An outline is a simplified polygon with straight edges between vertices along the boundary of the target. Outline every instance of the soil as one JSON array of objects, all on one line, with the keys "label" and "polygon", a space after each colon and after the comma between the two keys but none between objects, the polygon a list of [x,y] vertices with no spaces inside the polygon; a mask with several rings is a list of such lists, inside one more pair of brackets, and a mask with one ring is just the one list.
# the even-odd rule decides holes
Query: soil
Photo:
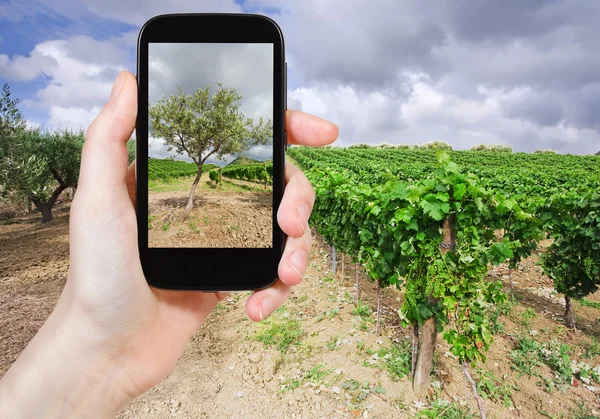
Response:
[{"label": "soil", "polygon": [[[378,350],[410,339],[413,331],[401,327],[396,312],[402,301],[402,294],[394,289],[383,289],[382,329],[379,337],[374,332],[374,312],[366,323],[353,314],[356,266],[339,252],[336,276],[332,276],[330,248],[315,238],[304,282],[295,287],[287,304],[262,324],[250,322],[245,313],[246,293],[235,293],[221,303],[191,340],[171,374],[159,385],[127,405],[118,417],[122,419],[145,418],[409,418],[428,401],[417,401],[407,377],[396,380],[380,365],[371,365],[372,356],[366,349]],[[577,377],[571,386],[547,392],[537,377],[519,374],[511,368],[508,354],[515,346],[516,336],[527,330],[541,342],[557,339],[572,346],[571,358],[579,361],[582,354],[598,336],[599,309],[574,304],[579,330],[568,330],[562,325],[562,299],[546,292],[552,283],[536,268],[537,253],[511,274],[519,302],[507,317],[502,317],[505,331],[496,335],[486,362],[470,370],[477,380],[479,367],[493,373],[503,384],[514,385],[510,404],[484,399],[488,418],[508,418],[573,417],[568,411],[584,401],[593,418],[600,410],[600,396],[597,390],[587,388]],[[0,224],[0,374],[4,373],[43,323],[55,304],[66,280],[68,269],[68,205],[62,204],[55,211],[55,221],[41,225],[37,214],[15,219],[13,224]],[[477,408],[457,361],[448,352],[448,347],[440,334],[433,385],[438,388],[436,396],[463,406],[477,415]],[[256,335],[269,327],[270,321],[300,320],[301,337],[285,353],[257,341]],[[359,268],[360,297],[374,310],[377,306],[376,289]],[[490,270],[490,279],[501,279],[508,287],[508,267],[501,266]],[[326,372],[326,376],[313,380],[307,379],[307,372],[320,364]],[[521,321],[526,308],[534,308],[537,314],[525,329]],[[225,199],[207,197],[197,210],[209,208],[212,198],[226,205]],[[543,365],[539,372],[551,380],[555,374]],[[593,366],[600,366],[600,355],[584,361]],[[242,195],[226,198],[238,206]],[[599,293],[586,298],[600,303]],[[167,194],[154,200],[175,198]]]},{"label": "soil", "polygon": [[150,247],[168,248],[173,247],[256,248],[272,247],[272,194],[268,192],[247,191],[236,192],[203,189],[195,194],[194,207],[188,219],[183,223],[180,218],[188,201],[189,192],[183,191],[149,193],[149,214],[150,218],[148,236]]}]

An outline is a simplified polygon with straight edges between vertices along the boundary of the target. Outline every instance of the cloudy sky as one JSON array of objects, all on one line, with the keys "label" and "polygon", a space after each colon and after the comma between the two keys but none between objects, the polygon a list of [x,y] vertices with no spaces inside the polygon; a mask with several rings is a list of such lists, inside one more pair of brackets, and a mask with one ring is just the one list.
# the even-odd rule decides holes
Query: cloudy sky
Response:
[{"label": "cloudy sky", "polygon": [[[190,95],[207,86],[211,86],[211,95],[219,89],[217,82],[221,82],[223,87],[235,89],[242,97],[240,109],[245,115],[258,121],[259,117],[273,121],[273,44],[221,44],[155,43],[149,45],[149,100],[151,105],[156,104],[161,99],[178,93],[180,86],[184,94]],[[179,157],[174,149],[169,152],[163,141],[150,139],[149,157],[164,158],[174,154],[179,159],[193,161],[185,154]],[[258,146],[246,151],[244,155],[259,160],[272,159],[272,146]],[[237,156],[226,156],[220,164],[233,160]],[[219,163],[214,158],[208,162]]]},{"label": "cloudy sky", "polygon": [[597,41],[600,37],[600,2],[569,0],[444,1],[425,7],[421,1],[376,0],[66,0],[4,0],[0,5],[0,81],[9,82],[30,124],[42,124],[50,128],[86,128],[108,96],[118,69],[135,70],[135,45],[138,28],[152,15],[173,12],[250,12],[270,15],[281,25],[285,39],[289,74],[288,105],[333,121],[340,127],[339,145],[362,142],[417,143],[439,140],[452,144],[455,149],[464,149],[480,143],[511,145],[517,152],[551,148],[562,153],[585,154],[600,151],[600,55],[597,51]]}]

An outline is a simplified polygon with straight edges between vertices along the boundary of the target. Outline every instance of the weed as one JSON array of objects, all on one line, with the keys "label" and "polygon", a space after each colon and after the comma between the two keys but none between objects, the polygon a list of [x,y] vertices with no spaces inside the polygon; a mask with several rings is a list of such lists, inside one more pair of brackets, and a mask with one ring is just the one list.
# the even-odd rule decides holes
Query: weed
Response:
[{"label": "weed", "polygon": [[207,225],[210,223],[209,220],[208,216],[204,216],[203,218],[203,222]]},{"label": "weed", "polygon": [[166,223],[165,221],[161,227],[163,231],[168,231],[170,228],[170,221],[166,221]]},{"label": "weed", "polygon": [[151,230],[152,228],[152,222],[154,218],[154,216],[150,215],[148,217],[148,230]]},{"label": "weed", "polygon": [[317,318],[316,322],[319,322],[326,318],[331,319],[338,315],[339,315],[340,309],[341,308],[337,307],[323,313]]},{"label": "weed", "polygon": [[325,369],[325,366],[322,364],[318,364],[306,372],[304,376],[305,379],[315,384],[320,383],[327,375],[331,373],[332,370]]},{"label": "weed", "polygon": [[528,308],[522,313],[521,317],[522,316],[521,324],[526,327],[529,327],[531,319],[536,317],[536,313],[534,309],[530,308]]},{"label": "weed", "polygon": [[338,343],[340,340],[338,336],[336,335],[334,336],[332,336],[326,343],[326,349],[330,350],[331,351],[339,349],[339,347]]},{"label": "weed", "polygon": [[577,301],[580,306],[593,308],[598,309],[600,309],[600,302],[597,302],[591,301],[585,298],[582,298],[578,300]]},{"label": "weed", "polygon": [[232,225],[228,226],[228,228],[230,231],[238,231],[240,230],[240,226],[238,225]]},{"label": "weed", "polygon": [[581,401],[577,403],[577,407],[570,410],[571,416],[574,419],[598,419],[598,416],[592,413],[588,408],[585,402]]},{"label": "weed", "polygon": [[459,406],[458,404],[449,402],[442,399],[439,399],[434,401],[431,405],[418,411],[415,416],[416,419],[471,419],[475,417],[464,407]]},{"label": "weed", "polygon": [[362,318],[368,318],[372,320],[371,318],[372,312],[372,310],[369,305],[361,300],[362,301],[359,301],[357,306],[353,309],[351,313]]},{"label": "weed", "polygon": [[536,340],[525,336],[518,337],[517,347],[510,352],[508,357],[512,359],[511,367],[521,374],[535,375],[535,370],[540,364],[537,354],[540,348],[540,346]]},{"label": "weed", "polygon": [[334,282],[334,278],[332,277],[326,277],[321,280],[325,283],[332,283]]},{"label": "weed", "polygon": [[514,385],[505,383],[507,378],[505,375],[502,380],[498,379],[491,371],[486,371],[481,369],[477,371],[478,376],[477,387],[478,392],[485,398],[495,401],[502,402],[506,407],[510,407],[512,404],[512,390],[520,391],[518,387]]},{"label": "weed", "polygon": [[582,359],[590,359],[600,355],[600,345],[597,340],[594,339],[586,348],[582,353],[581,356]]},{"label": "weed", "polygon": [[198,230],[195,222],[191,221],[188,224],[189,227],[192,232],[197,233],[200,231]]},{"label": "weed", "polygon": [[280,392],[283,393],[293,390],[301,386],[302,380],[299,378],[288,378],[282,382]]},{"label": "weed", "polygon": [[260,330],[256,333],[255,339],[261,342],[267,346],[274,346],[282,353],[286,353],[290,346],[298,344],[303,333],[300,322],[296,320],[275,317],[271,317],[265,320]]},{"label": "weed", "polygon": [[398,380],[410,374],[412,358],[411,351],[411,342],[404,340],[397,344],[392,344],[389,348],[383,347],[376,351],[367,349],[367,353],[372,356],[364,365],[385,369],[394,380]]}]

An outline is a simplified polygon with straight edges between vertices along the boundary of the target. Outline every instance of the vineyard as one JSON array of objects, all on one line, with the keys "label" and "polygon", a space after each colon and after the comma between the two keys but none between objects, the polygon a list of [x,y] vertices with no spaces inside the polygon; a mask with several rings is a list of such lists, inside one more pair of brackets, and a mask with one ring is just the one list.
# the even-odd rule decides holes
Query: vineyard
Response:
[{"label": "vineyard", "polygon": [[265,162],[263,163],[231,165],[221,168],[212,169],[209,173],[210,179],[216,183],[221,183],[221,177],[233,179],[264,183],[265,184],[272,184],[273,166],[272,162]]},{"label": "vineyard", "polygon": [[[167,159],[162,159],[148,158],[148,180],[166,180],[189,176],[194,176],[198,171],[198,167],[196,164],[183,161],[179,161]],[[202,170],[209,170],[215,167],[215,165],[209,164],[205,164]]]},{"label": "vineyard", "polygon": [[[512,279],[507,291],[501,282],[488,279],[490,267],[507,263],[510,272],[535,251],[542,240],[551,239],[551,243],[541,258],[541,269],[554,283],[555,290],[565,297],[564,324],[570,328],[577,327],[572,302],[595,292],[600,285],[600,159],[596,156],[576,156],[545,153],[532,154],[482,151],[443,151],[359,145],[347,148],[328,148],[317,150],[304,147],[292,147],[287,153],[302,166],[314,186],[317,197],[311,221],[325,241],[332,247],[332,260],[336,260],[336,252],[342,252],[365,269],[380,295],[381,288],[393,287],[403,291],[404,299],[398,311],[402,325],[411,327],[413,334],[411,372],[415,393],[422,396],[428,392],[438,332],[442,334],[472,387],[483,417],[482,402],[469,368],[484,361],[498,328],[498,315],[511,299]],[[565,376],[572,378],[577,369],[568,367]],[[600,385],[600,366],[592,379]],[[360,292],[357,281],[356,302]]]}]

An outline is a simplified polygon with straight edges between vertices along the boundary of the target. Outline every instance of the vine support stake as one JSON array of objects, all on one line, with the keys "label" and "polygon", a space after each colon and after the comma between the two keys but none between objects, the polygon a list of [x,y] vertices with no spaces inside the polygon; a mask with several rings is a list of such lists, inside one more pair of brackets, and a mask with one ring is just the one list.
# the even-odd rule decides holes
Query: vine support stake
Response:
[{"label": "vine support stake", "polygon": [[[435,350],[437,338],[437,317],[434,315],[425,320],[420,329],[418,354],[413,379],[413,389],[417,396],[421,397],[425,395],[429,387],[431,373],[433,365],[433,358]],[[443,237],[440,246],[440,250],[443,255],[454,247],[455,237],[450,217],[446,217],[442,223],[442,231]],[[430,302],[435,303],[434,299],[430,298]]]},{"label": "vine support stake", "polygon": [[376,331],[376,335],[378,335],[379,337],[380,332],[381,316],[381,312],[382,308],[381,303],[381,284],[380,280],[377,280],[377,310]]},{"label": "vine support stake", "polygon": [[563,316],[565,325],[566,327],[571,329],[575,329],[575,317],[572,308],[571,298],[569,296],[565,295],[565,311]]},{"label": "vine support stake", "polygon": [[466,378],[469,382],[475,399],[479,410],[481,419],[486,419],[485,408],[484,410],[483,401],[477,391],[477,386],[470,373],[468,363],[465,361],[463,361],[462,364],[463,371]]},{"label": "vine support stake", "polygon": [[355,280],[356,291],[355,294],[355,305],[359,305],[358,304],[360,298],[360,294],[359,275],[359,265],[360,264],[356,263]]},{"label": "vine support stake", "polygon": [[332,263],[332,275],[334,278],[336,274],[337,256],[335,246],[332,245],[331,247]]},{"label": "vine support stake", "polygon": [[414,379],[415,369],[417,358],[418,351],[419,337],[419,327],[418,323],[413,325],[412,348],[412,352],[411,375],[411,379]]}]

